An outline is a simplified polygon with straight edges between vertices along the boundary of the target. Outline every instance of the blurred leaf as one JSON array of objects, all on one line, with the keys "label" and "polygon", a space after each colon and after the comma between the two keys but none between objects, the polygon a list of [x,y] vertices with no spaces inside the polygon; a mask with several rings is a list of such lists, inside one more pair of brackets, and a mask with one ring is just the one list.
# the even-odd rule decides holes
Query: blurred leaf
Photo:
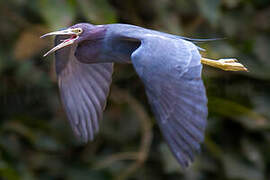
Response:
[{"label": "blurred leaf", "polygon": [[248,139],[246,138],[242,140],[241,144],[243,151],[243,152],[246,156],[249,161],[254,163],[254,165],[255,165],[261,169],[262,169],[266,168],[264,167],[263,158],[258,146],[258,144],[253,143]]},{"label": "blurred leaf", "polygon": [[237,4],[238,6],[241,0],[225,0],[227,1],[222,1],[223,5],[224,4],[229,8],[233,8],[237,7]]},{"label": "blurred leaf", "polygon": [[77,1],[84,15],[90,22],[90,23],[97,24],[103,24],[112,23],[116,22],[116,14],[114,10],[107,1],[108,0],[101,0],[97,1],[93,0],[79,0]]},{"label": "blurred leaf", "polygon": [[22,124],[18,122],[14,121],[10,121],[10,122],[5,123],[3,127],[3,131],[7,131],[19,134],[20,135],[25,137],[28,141],[32,143],[34,142],[36,137],[35,136],[33,132],[29,128]]},{"label": "blurred leaf", "polygon": [[208,102],[209,110],[212,112],[217,113],[220,115],[226,116],[232,118],[232,120],[236,120],[241,123],[246,127],[250,129],[258,129],[269,128],[270,126],[269,122],[267,119],[251,109],[232,101],[227,100],[218,98],[214,98],[212,97],[210,98],[209,99],[209,104]]},{"label": "blurred leaf", "polygon": [[[151,6],[155,7],[156,20],[154,23],[155,29],[160,29],[158,30],[163,31],[175,34],[181,34],[182,32],[182,30],[179,17],[177,14],[171,11],[170,6],[172,1],[168,0],[164,0],[160,1],[150,1],[148,2],[149,6]],[[184,3],[177,2],[181,4],[180,5],[184,6],[186,4]],[[186,1],[182,1],[180,2],[184,2]],[[169,22],[168,20],[169,18]]]},{"label": "blurred leaf", "polygon": [[[132,107],[127,105],[127,103],[123,103],[123,102],[120,104],[114,100],[113,104],[112,105],[107,107],[108,109],[105,114],[101,129],[102,129],[102,134],[111,139],[120,142],[125,142],[134,138],[139,134],[140,126],[138,119],[138,115],[134,109],[132,109]],[[125,134],[125,136],[122,135]],[[109,108],[112,107],[114,108]],[[106,118],[109,117],[111,118]]]},{"label": "blurred leaf", "polygon": [[269,109],[270,105],[270,97],[266,94],[265,93],[261,94],[255,95],[251,98],[253,103],[254,109],[255,110],[260,113],[266,116],[268,119],[269,121],[270,113]]},{"label": "blurred leaf", "polygon": [[268,30],[270,27],[270,23],[265,23],[268,22],[269,22],[270,16],[270,7],[268,7],[266,8],[261,10],[256,14],[255,19],[253,22],[254,22],[254,26],[257,28],[264,30]]},{"label": "blurred leaf", "polygon": [[35,142],[35,147],[43,151],[56,151],[63,150],[63,148],[56,140],[51,137],[44,135],[40,134],[36,137]]},{"label": "blurred leaf", "polygon": [[20,177],[18,173],[9,165],[5,162],[0,160],[0,177],[1,179],[4,178],[7,180],[20,180]]},{"label": "blurred leaf", "polygon": [[235,51],[234,47],[224,40],[220,40],[222,41],[218,41],[207,44],[206,44],[202,47],[206,49],[206,52],[205,52],[207,56],[216,59],[220,59],[222,57],[227,57],[225,58],[234,57],[237,55],[236,49]]},{"label": "blurred leaf", "polygon": [[39,0],[38,3],[41,14],[51,29],[56,30],[61,29],[59,28],[64,28],[71,25],[75,17],[75,14],[74,7],[69,0],[56,0],[58,1],[50,0]]},{"label": "blurred leaf", "polygon": [[162,155],[162,159],[164,167],[164,168],[167,173],[178,172],[178,173],[182,171],[181,170],[180,166],[170,150],[167,144],[165,143],[161,143],[160,148],[159,146]]},{"label": "blurred leaf", "polygon": [[219,8],[221,4],[221,1],[219,0],[198,0],[196,1],[198,5],[201,12],[206,19],[213,25],[217,25],[217,23],[220,18],[220,12]]},{"label": "blurred leaf", "polygon": [[[165,12],[161,15],[160,16],[160,20],[159,18],[156,24],[155,23],[156,29],[161,29],[163,31],[171,33],[180,35],[182,33],[181,24],[179,23],[179,19],[176,15],[169,12]],[[171,20],[169,21],[168,22],[168,17]]]},{"label": "blurred leaf", "polygon": [[24,60],[29,58],[38,53],[42,49],[44,49],[47,45],[48,41],[40,39],[40,36],[48,31],[47,29],[42,26],[36,25],[38,26],[32,26],[27,29],[23,32],[21,34],[16,43],[14,50],[14,57],[18,60]]},{"label": "blurred leaf", "polygon": [[248,17],[243,17],[241,13],[241,11],[228,11],[222,18],[222,23],[220,24],[223,31],[225,32],[226,38],[233,38],[231,37],[240,38],[238,37],[245,35],[242,33],[241,35],[241,32],[244,32],[244,29],[248,28],[248,24],[247,24],[249,20]]},{"label": "blurred leaf", "polygon": [[270,60],[269,62],[270,53],[269,48],[270,50],[270,37],[266,35],[260,35],[256,37],[255,41],[254,50],[255,54],[259,57],[259,59],[263,65],[268,67],[269,69],[270,65]]},{"label": "blurred leaf", "polygon": [[89,179],[98,180],[108,180],[112,178],[110,178],[103,173],[87,169],[88,168],[84,168],[72,167],[68,172],[68,176],[67,180],[91,180]]},{"label": "blurred leaf", "polygon": [[224,154],[223,157],[224,166],[225,170],[226,176],[231,179],[237,179],[254,180],[262,180],[264,179],[263,174],[262,172],[253,166],[249,165],[240,159],[239,157],[228,154]]}]

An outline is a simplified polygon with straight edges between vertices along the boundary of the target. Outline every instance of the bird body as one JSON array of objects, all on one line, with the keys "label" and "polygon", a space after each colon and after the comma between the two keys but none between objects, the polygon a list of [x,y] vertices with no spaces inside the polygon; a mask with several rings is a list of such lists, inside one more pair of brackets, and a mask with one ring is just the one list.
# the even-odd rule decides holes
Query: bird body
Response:
[{"label": "bird body", "polygon": [[[95,31],[90,34],[95,37],[95,41],[93,43],[93,38],[89,40],[88,38],[83,45],[79,46],[75,54],[79,61],[86,63],[114,62],[121,63],[131,63],[131,55],[140,45],[142,41],[148,39],[155,40],[155,45],[161,48],[167,49],[168,44],[176,44],[175,48],[178,48],[177,45],[182,43],[180,42],[190,43],[184,39],[184,37],[169,34],[132,25],[124,24],[110,24],[106,25],[99,25],[95,27]],[[82,26],[86,26],[90,31],[93,27],[86,24],[78,24],[73,27]],[[195,46],[192,42],[189,46]],[[178,51],[177,49],[174,51]]]},{"label": "bird body", "polygon": [[46,54],[55,52],[55,56],[56,70],[62,102],[72,128],[75,133],[81,140],[85,142],[93,140],[94,136],[99,130],[99,122],[102,118],[102,114],[105,107],[110,85],[112,80],[113,67],[113,63],[131,63],[144,84],[148,101],[166,141],[177,160],[183,167],[187,167],[194,159],[194,155],[200,151],[200,143],[203,142],[207,116],[207,99],[204,86],[201,77],[201,72],[202,68],[200,50],[192,41],[200,41],[147,29],[133,25],[121,24],[95,25],[85,23],[81,23],[70,27],[65,30],[49,33],[43,36],[52,35],[56,35],[55,42],[56,46]]}]

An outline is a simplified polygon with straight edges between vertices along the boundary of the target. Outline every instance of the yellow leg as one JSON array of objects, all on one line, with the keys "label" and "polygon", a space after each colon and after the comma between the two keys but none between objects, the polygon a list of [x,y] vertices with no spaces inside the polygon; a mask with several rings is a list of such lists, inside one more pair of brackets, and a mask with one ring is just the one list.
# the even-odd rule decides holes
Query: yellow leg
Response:
[{"label": "yellow leg", "polygon": [[223,59],[215,60],[204,58],[202,57],[201,59],[201,63],[204,64],[217,68],[219,68],[226,71],[248,71],[248,69],[243,65],[236,60],[238,59]]}]

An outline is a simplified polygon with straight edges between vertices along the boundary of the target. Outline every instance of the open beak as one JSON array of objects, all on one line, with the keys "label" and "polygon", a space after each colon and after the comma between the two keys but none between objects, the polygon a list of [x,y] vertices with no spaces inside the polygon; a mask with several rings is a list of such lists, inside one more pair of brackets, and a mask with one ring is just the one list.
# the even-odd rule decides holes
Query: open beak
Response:
[{"label": "open beak", "polygon": [[63,40],[64,41],[53,48],[43,55],[44,57],[60,49],[73,44],[75,40],[77,40],[78,39],[80,34],[83,32],[81,28],[71,28],[67,29],[59,31],[52,32],[45,34],[39,38],[43,38],[48,36],[59,35],[70,35],[70,38]]}]

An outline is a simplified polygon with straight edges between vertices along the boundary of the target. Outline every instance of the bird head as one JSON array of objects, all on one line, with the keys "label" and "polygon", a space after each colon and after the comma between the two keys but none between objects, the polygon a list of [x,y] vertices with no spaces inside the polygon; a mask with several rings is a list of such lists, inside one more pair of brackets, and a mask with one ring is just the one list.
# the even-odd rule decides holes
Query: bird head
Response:
[{"label": "bird head", "polygon": [[65,39],[60,41],[63,41],[57,45],[46,53],[45,52],[44,57],[58,50],[71,45],[76,44],[77,44],[87,38],[88,39],[93,39],[88,37],[97,35],[95,29],[99,29],[100,26],[96,26],[91,24],[85,23],[79,23],[81,24],[77,24],[65,29],[48,33],[41,36],[41,38],[43,38],[49,36],[53,36],[53,35],[57,36],[61,36],[68,37]]}]

